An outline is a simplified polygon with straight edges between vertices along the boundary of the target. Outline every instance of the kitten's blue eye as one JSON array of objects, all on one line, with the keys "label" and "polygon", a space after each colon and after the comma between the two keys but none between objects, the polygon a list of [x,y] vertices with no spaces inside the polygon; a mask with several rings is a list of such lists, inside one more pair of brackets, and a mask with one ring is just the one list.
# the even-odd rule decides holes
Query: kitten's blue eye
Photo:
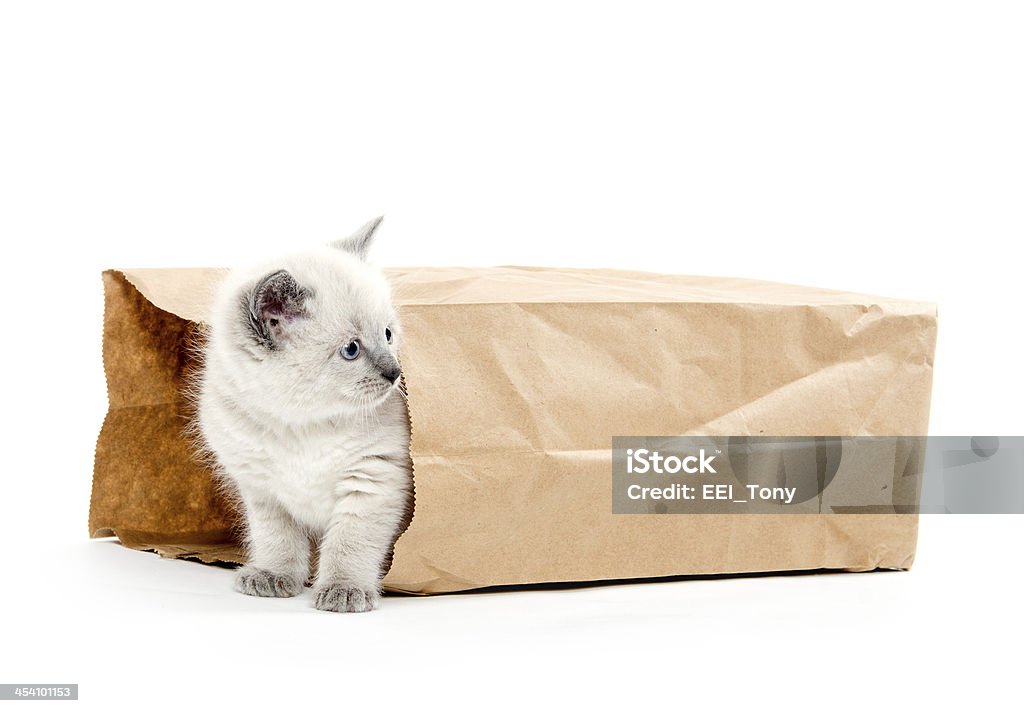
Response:
[{"label": "kitten's blue eye", "polygon": [[341,349],[341,355],[348,360],[354,360],[359,356],[361,349],[358,341],[352,341]]},{"label": "kitten's blue eye", "polygon": [[385,331],[385,335],[387,343],[392,343],[393,336],[391,331],[390,328],[386,328]]}]

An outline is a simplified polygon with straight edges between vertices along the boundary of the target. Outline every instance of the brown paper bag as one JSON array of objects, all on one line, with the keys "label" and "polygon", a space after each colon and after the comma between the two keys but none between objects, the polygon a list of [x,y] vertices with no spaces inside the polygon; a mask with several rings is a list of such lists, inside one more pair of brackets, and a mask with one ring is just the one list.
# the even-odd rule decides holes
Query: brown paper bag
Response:
[{"label": "brown paper bag", "polygon": [[[916,545],[917,515],[613,515],[611,504],[611,438],[630,435],[926,435],[937,322],[931,304],[740,279],[672,276],[618,271],[503,267],[390,269],[406,337],[401,356],[409,395],[416,501],[413,523],[399,541],[385,587],[396,592],[439,593],[492,586],[705,574],[830,569],[910,568]],[[213,562],[242,562],[235,535],[237,516],[216,491],[208,471],[192,459],[183,428],[188,420],[180,384],[195,362],[187,347],[195,324],[202,321],[222,271],[209,269],[142,269],[105,272],[104,359],[110,406],[97,446],[90,523],[92,537],[116,535],[127,546]]]}]

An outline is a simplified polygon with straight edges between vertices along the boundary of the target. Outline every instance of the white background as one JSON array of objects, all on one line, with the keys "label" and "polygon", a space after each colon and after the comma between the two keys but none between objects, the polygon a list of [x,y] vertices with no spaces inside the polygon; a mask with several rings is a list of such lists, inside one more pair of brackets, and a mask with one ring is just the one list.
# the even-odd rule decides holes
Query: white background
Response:
[{"label": "white background", "polygon": [[755,578],[431,598],[387,598],[381,611],[365,616],[331,616],[311,610],[310,599],[264,601],[231,593],[231,572],[129,551],[109,542],[87,540],[86,522],[93,444],[106,407],[100,351],[103,267],[228,265],[334,239],[383,212],[376,257],[384,265],[495,264],[626,267],[681,273],[747,276],[936,301],[941,315],[932,412],[933,434],[1022,434],[1020,242],[1024,228],[1024,16],[1019,4],[986,2],[440,3],[36,2],[0,4],[0,236],[3,246],[3,451],[0,682],[80,682],[83,708],[117,712],[153,699],[156,710],[260,704],[340,709],[413,707],[417,710],[534,706],[805,707],[851,708],[1019,702],[1021,518],[925,517],[916,567],[908,573]]}]

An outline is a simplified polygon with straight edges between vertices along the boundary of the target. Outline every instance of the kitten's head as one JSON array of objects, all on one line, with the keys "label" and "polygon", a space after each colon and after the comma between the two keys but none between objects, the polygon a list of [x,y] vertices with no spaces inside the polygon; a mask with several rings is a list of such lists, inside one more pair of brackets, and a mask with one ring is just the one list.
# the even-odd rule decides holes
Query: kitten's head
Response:
[{"label": "kitten's head", "polygon": [[222,289],[213,318],[208,357],[218,361],[216,374],[224,383],[215,387],[240,405],[294,423],[368,412],[397,395],[401,372],[397,354],[401,334],[388,283],[381,271],[365,262],[367,250],[382,219],[375,219],[348,238],[316,250],[287,257],[251,270],[233,272]]}]

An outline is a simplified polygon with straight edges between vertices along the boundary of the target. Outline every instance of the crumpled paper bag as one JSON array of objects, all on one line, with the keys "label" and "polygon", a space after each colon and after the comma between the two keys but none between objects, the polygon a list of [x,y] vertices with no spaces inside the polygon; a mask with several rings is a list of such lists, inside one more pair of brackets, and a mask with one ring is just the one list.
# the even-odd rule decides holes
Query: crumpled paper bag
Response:
[{"label": "crumpled paper bag", "polygon": [[[411,525],[398,541],[386,589],[426,594],[504,585],[611,580],[679,575],[831,569],[909,569],[916,547],[917,515],[613,515],[611,504],[611,438],[629,435],[875,435],[914,436],[927,433],[936,327],[936,307],[926,303],[748,280],[617,271],[503,267],[495,268],[417,268],[388,270],[406,334],[401,357],[409,396],[416,503]],[[184,430],[189,414],[180,387],[195,363],[194,342],[223,269],[137,269],[105,271],[104,361],[110,405],[97,445],[89,526],[92,537],[116,535],[125,546],[211,562],[241,562],[236,513],[218,494],[208,470],[193,458]]]}]

